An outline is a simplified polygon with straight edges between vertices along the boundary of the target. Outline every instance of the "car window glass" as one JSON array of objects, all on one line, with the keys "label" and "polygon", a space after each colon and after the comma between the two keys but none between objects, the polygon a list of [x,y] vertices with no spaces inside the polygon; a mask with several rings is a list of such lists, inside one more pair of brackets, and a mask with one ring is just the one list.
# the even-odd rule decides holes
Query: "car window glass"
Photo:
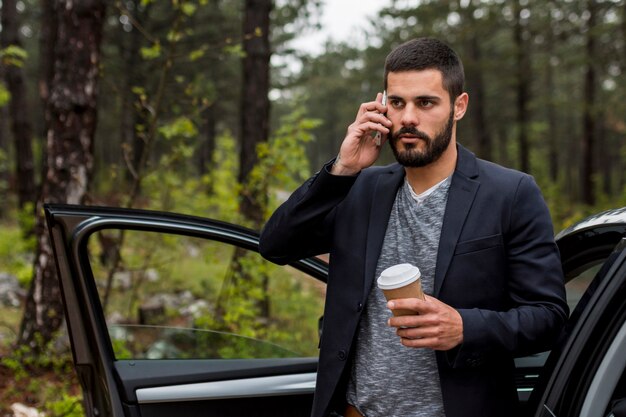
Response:
[{"label": "car window glass", "polygon": [[[259,254],[224,243],[186,236],[142,231],[123,231],[103,230],[90,236],[88,246],[89,259],[116,359],[215,358],[273,358],[317,356],[318,320],[322,314],[325,284],[289,266],[278,266],[265,261]],[[120,235],[122,240],[121,250],[117,251]]]},{"label": "car window glass", "polygon": [[570,313],[574,311],[575,308],[598,272],[602,266],[602,262],[598,262],[587,266],[586,268],[581,270],[578,274],[566,283],[566,292],[567,302],[570,309]]}]

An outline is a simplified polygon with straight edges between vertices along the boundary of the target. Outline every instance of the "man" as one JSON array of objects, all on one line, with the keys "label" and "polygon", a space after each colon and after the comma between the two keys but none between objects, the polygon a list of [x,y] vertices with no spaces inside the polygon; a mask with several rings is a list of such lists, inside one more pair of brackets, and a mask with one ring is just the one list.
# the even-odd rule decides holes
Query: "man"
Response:
[{"label": "man", "polygon": [[[559,255],[553,239],[549,212],[532,177],[476,158],[456,141],[457,122],[465,115],[469,97],[463,90],[464,77],[462,64],[450,47],[432,38],[421,38],[402,44],[388,55],[385,66],[386,106],[378,93],[376,100],[361,105],[354,123],[350,125],[337,157],[298,189],[273,215],[262,232],[260,250],[267,259],[283,264],[304,257],[330,252],[330,266],[313,417],[340,415],[375,417],[467,417],[514,416],[519,412],[513,377],[514,357],[550,349],[568,314]],[[402,299],[386,302],[374,279],[388,266],[409,262],[420,267],[426,300]],[[379,131],[384,142],[388,139],[398,163],[384,167],[372,167],[381,152],[374,133]],[[393,309],[410,309],[415,315],[392,317]]]}]

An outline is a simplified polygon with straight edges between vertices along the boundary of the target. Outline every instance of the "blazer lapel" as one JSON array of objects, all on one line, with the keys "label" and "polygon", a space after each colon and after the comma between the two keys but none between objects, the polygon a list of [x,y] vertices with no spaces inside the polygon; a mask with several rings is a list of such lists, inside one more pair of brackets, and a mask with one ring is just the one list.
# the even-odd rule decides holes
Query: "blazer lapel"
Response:
[{"label": "blazer lapel", "polygon": [[393,164],[387,172],[381,174],[377,180],[372,200],[366,238],[366,245],[364,277],[363,300],[366,300],[375,275],[377,263],[382,247],[390,213],[394,203],[398,188],[400,187],[404,178],[404,168],[397,164]]},{"label": "blazer lapel", "polygon": [[434,282],[434,296],[438,297],[446,274],[453,256],[461,231],[480,185],[479,181],[472,179],[478,176],[476,156],[458,144],[458,154],[457,167],[454,173],[450,187],[440,238]]}]

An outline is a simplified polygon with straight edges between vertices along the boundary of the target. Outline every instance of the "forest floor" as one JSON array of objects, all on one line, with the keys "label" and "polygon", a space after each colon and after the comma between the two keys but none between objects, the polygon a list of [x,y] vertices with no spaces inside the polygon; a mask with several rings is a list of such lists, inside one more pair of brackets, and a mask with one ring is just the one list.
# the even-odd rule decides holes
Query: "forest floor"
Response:
[{"label": "forest floor", "polygon": [[[61,363],[67,361],[64,357],[44,366],[26,366],[18,362],[4,346],[0,346],[0,417],[13,417],[18,415],[11,408],[13,404],[18,404],[35,409],[42,417],[44,412],[46,417],[77,416],[84,415],[80,400],[81,393],[77,379],[72,367],[71,358],[69,363]],[[37,412],[33,412],[27,415],[37,416]]]}]

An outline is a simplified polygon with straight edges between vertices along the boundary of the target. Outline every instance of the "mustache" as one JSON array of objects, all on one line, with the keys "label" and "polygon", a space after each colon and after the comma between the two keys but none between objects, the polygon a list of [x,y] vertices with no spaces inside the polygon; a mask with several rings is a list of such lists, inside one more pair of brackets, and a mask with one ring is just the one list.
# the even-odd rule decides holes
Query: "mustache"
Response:
[{"label": "mustache", "polygon": [[420,131],[413,127],[403,127],[393,134],[393,140],[398,140],[401,135],[405,134],[409,134],[417,137],[425,141],[430,141],[430,137],[426,134],[425,133]]}]

